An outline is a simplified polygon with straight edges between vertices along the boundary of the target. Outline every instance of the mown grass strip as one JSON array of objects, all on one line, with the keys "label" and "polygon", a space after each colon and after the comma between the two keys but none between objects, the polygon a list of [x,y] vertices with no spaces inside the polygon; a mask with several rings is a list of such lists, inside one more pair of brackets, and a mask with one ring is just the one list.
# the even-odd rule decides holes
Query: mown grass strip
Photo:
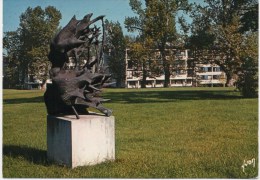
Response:
[{"label": "mown grass strip", "polygon": [[[47,162],[46,151],[46,110],[43,99],[43,91],[3,90],[3,177],[22,178],[111,178],[230,178],[250,178],[258,176],[258,99],[247,99],[243,98],[231,88],[157,88],[155,89],[105,89],[103,96],[112,100],[104,105],[114,110],[113,114],[116,119],[116,161],[103,163],[99,165],[71,169]],[[241,168],[244,160],[256,159],[256,167],[247,166],[244,173]]]}]

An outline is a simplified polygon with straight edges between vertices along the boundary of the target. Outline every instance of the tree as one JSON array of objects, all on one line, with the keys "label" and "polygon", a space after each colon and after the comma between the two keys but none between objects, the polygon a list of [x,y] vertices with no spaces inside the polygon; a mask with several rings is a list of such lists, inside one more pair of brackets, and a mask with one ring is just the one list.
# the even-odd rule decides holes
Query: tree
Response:
[{"label": "tree", "polygon": [[176,37],[175,16],[176,10],[173,5],[169,4],[169,0],[168,2],[158,1],[147,1],[147,5],[145,29],[146,34],[154,39],[157,46],[161,54],[162,59],[165,78],[164,83],[164,87],[168,87],[170,82],[170,63],[166,58],[166,43],[169,42],[173,41]]},{"label": "tree", "polygon": [[4,33],[3,44],[3,48],[5,49],[5,53],[3,57],[3,62],[4,67],[3,72],[3,87],[6,88],[15,88],[18,83],[19,85],[19,50],[20,44],[19,37],[17,31],[9,31],[11,32],[6,32]]},{"label": "tree", "polygon": [[25,13],[20,16],[20,25],[21,39],[23,43],[22,49],[25,50],[25,54],[26,60],[24,61],[28,61],[29,68],[27,73],[35,75],[36,77],[45,81],[48,75],[49,63],[47,57],[50,42],[55,33],[57,32],[59,24],[59,20],[61,19],[61,13],[55,8],[51,6],[46,7],[43,11],[40,6],[33,8],[28,8]]},{"label": "tree", "polygon": [[106,30],[106,46],[105,50],[108,55],[108,62],[109,68],[112,73],[112,77],[116,80],[116,86],[118,87],[122,87],[125,79],[125,70],[126,72],[125,65],[126,67],[125,60],[126,40],[123,34],[123,32],[121,26],[119,22],[114,22],[106,20],[105,22]]},{"label": "tree", "polygon": [[[247,7],[254,2],[253,1],[243,0],[239,1],[231,0],[222,1],[224,0],[205,0],[206,5],[204,6],[196,5],[192,15],[194,21],[192,29],[192,35],[190,39],[190,44],[199,49],[209,51],[212,57],[211,61],[216,64],[220,66],[225,73],[227,78],[226,86],[229,86],[231,78],[238,73],[238,70],[243,62],[242,56],[245,50],[244,42],[245,40],[245,36],[239,30],[242,26],[241,16],[247,12]],[[205,56],[205,53],[200,53],[204,56]]]},{"label": "tree", "polygon": [[241,66],[241,70],[238,74],[238,76],[237,87],[244,97],[250,97],[248,98],[257,97],[258,79],[258,65],[256,61],[253,58],[249,57],[244,57],[243,60],[243,62]]},{"label": "tree", "polygon": [[240,27],[240,31],[243,32],[250,31],[254,31],[252,32],[258,31],[258,7],[259,5],[257,1],[255,0],[256,1],[251,1],[251,2],[248,6],[244,13],[242,14],[241,19],[242,26]]},{"label": "tree", "polygon": [[257,97],[258,89],[258,32],[253,32],[250,30],[244,36],[246,37],[244,42],[243,43],[244,49],[245,49],[241,56],[242,62],[241,66],[238,72],[238,76],[237,87],[240,91],[244,97]]},{"label": "tree", "polygon": [[130,51],[129,55],[132,63],[134,63],[136,67],[139,71],[142,71],[142,74],[139,75],[142,77],[141,85],[141,88],[146,88],[146,79],[149,75],[151,73],[150,69],[152,60],[152,40],[150,39],[145,39],[143,42],[143,38],[137,38],[135,43],[134,41],[130,46]]},{"label": "tree", "polygon": [[[55,8],[51,6],[46,7],[44,10],[39,6],[34,8],[28,7],[26,11],[20,15],[20,25],[16,32],[17,40],[18,44],[16,49],[18,53],[16,53],[17,57],[16,61],[19,66],[19,72],[21,75],[20,83],[24,83],[26,76],[31,75],[35,76],[38,79],[43,80],[43,82],[47,79],[48,73],[49,63],[47,57],[49,49],[49,45],[52,38],[57,31],[58,31],[59,21],[61,18],[61,13]],[[15,52],[7,46],[5,46],[7,52],[8,59]],[[6,33],[4,39],[6,39],[6,44],[11,44],[8,32]]]},{"label": "tree", "polygon": [[176,22],[176,15],[178,11],[185,10],[189,10],[189,5],[187,0],[155,0],[157,1],[151,0],[146,0],[145,3],[146,8],[143,9],[141,1],[135,0],[130,0],[130,5],[132,9],[138,16],[134,17],[127,17],[125,21],[126,26],[130,32],[135,30],[139,31],[144,38],[153,39],[154,43],[159,50],[160,51],[163,63],[164,74],[165,76],[164,87],[168,87],[170,82],[170,78],[171,74],[170,69],[170,63],[166,57],[166,49],[167,43],[171,43],[177,39]]}]

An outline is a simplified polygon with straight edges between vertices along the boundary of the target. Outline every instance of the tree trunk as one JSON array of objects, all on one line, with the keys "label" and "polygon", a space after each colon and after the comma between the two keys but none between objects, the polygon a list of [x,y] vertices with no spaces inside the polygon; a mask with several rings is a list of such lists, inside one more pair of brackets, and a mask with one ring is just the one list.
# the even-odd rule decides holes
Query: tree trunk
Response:
[{"label": "tree trunk", "polygon": [[46,89],[47,78],[43,78],[42,81],[42,83],[40,85],[42,90]]},{"label": "tree trunk", "polygon": [[117,78],[116,81],[116,87],[119,88],[120,88],[122,84],[121,85],[122,79],[121,78]]},{"label": "tree trunk", "polygon": [[165,87],[169,87],[170,85],[170,72],[169,65],[168,62],[164,68],[165,75],[164,86]]},{"label": "tree trunk", "polygon": [[170,74],[171,76],[170,69],[170,65],[166,58],[165,51],[166,50],[162,49],[161,52],[163,63],[164,72],[165,78],[164,83],[164,87],[169,87],[170,83]]},{"label": "tree trunk", "polygon": [[228,69],[230,68],[228,68],[224,65],[218,62],[214,62],[221,67],[222,71],[224,71],[226,75],[226,81],[225,86],[228,87],[230,86],[230,82],[232,78],[233,73],[232,72],[232,71]]},{"label": "tree trunk", "polygon": [[145,62],[143,62],[142,66],[143,64],[143,77],[141,83],[141,88],[146,88],[146,84],[147,72],[145,64]]},{"label": "tree trunk", "polygon": [[27,75],[28,77],[28,71],[25,70],[27,69],[22,68],[21,77],[19,84],[20,86],[21,84],[21,89],[25,89],[25,80]]},{"label": "tree trunk", "polygon": [[230,87],[230,81],[232,78],[232,74],[229,72],[225,72],[226,74],[226,82],[225,86],[228,87]]}]

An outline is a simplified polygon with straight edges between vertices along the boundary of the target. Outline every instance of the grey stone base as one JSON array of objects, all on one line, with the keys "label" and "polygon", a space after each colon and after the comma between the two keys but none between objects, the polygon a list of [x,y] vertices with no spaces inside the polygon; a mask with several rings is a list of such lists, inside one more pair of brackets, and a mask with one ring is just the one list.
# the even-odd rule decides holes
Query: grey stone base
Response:
[{"label": "grey stone base", "polygon": [[70,115],[61,117],[48,115],[47,118],[47,156],[49,160],[54,161],[59,164],[62,164],[72,168],[79,166],[93,165],[109,160],[115,160],[115,121],[114,116],[107,117],[97,114],[91,115],[80,115],[80,119],[76,119],[75,115]]}]

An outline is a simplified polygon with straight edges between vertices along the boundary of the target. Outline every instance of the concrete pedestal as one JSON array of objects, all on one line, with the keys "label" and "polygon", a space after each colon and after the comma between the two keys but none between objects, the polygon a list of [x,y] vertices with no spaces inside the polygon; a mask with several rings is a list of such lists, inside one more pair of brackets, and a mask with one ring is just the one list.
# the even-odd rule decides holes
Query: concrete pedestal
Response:
[{"label": "concrete pedestal", "polygon": [[80,119],[76,119],[75,115],[71,115],[60,117],[48,115],[47,118],[47,155],[48,159],[67,166],[73,168],[78,166],[93,165],[109,160],[115,160],[115,121],[113,116],[108,117],[97,114],[91,115],[80,115]]}]

